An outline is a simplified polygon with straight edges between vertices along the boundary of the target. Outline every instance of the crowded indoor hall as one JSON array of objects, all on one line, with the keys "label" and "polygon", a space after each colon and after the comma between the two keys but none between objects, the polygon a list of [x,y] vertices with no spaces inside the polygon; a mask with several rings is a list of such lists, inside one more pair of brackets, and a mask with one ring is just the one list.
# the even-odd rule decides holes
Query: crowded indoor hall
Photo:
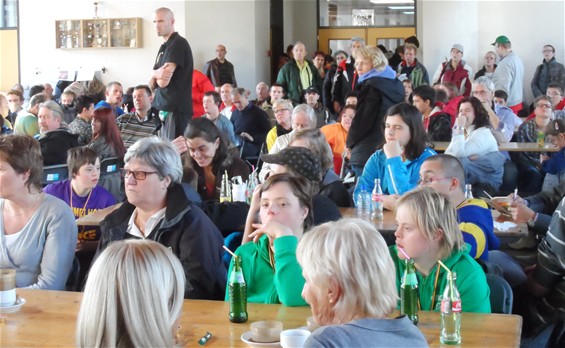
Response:
[{"label": "crowded indoor hall", "polygon": [[565,5],[563,1],[320,0],[152,1],[0,0],[0,341],[5,347],[77,346],[344,347],[466,346],[565,347]]}]

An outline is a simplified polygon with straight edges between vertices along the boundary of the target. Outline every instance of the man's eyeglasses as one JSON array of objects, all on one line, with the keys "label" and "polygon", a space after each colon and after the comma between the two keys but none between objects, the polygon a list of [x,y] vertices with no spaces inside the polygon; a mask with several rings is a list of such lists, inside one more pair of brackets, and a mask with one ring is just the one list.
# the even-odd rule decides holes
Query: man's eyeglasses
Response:
[{"label": "man's eyeglasses", "polygon": [[124,177],[125,178],[131,176],[132,174],[135,180],[145,180],[148,174],[157,174],[157,172],[137,171],[133,171],[126,169],[122,169],[120,170],[122,177]]},{"label": "man's eyeglasses", "polygon": [[536,104],[537,107],[542,108],[550,108],[552,107],[551,104],[545,103],[541,103],[543,104]]},{"label": "man's eyeglasses", "polygon": [[560,96],[562,95],[558,92],[548,92],[547,91],[546,96],[551,97]]},{"label": "man's eyeglasses", "polygon": [[420,178],[418,181],[418,185],[422,185],[426,186],[431,184],[435,181],[450,180],[452,179],[450,178],[440,178],[429,177],[425,178]]},{"label": "man's eyeglasses", "polygon": [[290,110],[285,108],[283,109],[274,110],[274,112],[275,114],[285,112],[283,111],[287,111]]}]

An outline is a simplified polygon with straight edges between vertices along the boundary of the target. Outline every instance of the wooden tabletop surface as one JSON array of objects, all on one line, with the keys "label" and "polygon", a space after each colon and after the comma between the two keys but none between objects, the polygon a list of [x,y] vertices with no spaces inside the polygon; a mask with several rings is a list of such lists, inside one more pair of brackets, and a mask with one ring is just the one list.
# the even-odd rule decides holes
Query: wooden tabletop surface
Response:
[{"label": "wooden tabletop surface", "polygon": [[[524,142],[520,143],[516,142],[509,142],[507,143],[502,143],[498,145],[499,151],[522,152],[557,152],[559,149],[552,144],[547,143],[545,146],[541,147],[536,143]],[[434,150],[439,151],[445,151],[451,142],[433,142],[433,146]]]},{"label": "wooden tabletop surface", "polygon": [[[0,338],[2,347],[68,347],[75,346],[75,336],[76,320],[82,297],[82,293],[54,291],[17,289],[18,296],[25,298],[26,302],[19,312],[8,314],[0,324]],[[182,330],[184,334],[185,346],[199,346],[197,341],[209,331],[214,335],[204,347],[246,347],[240,338],[242,334],[250,330],[250,322],[272,319],[282,321],[285,329],[297,328],[306,325],[306,317],[311,316],[310,307],[287,307],[280,305],[248,304],[249,322],[241,324],[234,324],[228,321],[228,303],[219,301],[185,300],[181,322]],[[515,315],[462,313],[462,338],[461,347],[519,347],[523,318]],[[420,312],[418,328],[423,332],[429,344],[434,347],[440,346],[439,338],[440,328],[440,314],[433,312]]]},{"label": "wooden tabletop surface", "polygon": [[76,220],[77,226],[99,226],[101,221],[109,214],[121,206],[122,203],[118,203],[114,205],[103,209],[102,209],[90,214],[81,217]]},{"label": "wooden tabletop surface", "polygon": [[[383,212],[383,219],[378,221],[376,220],[370,220],[383,235],[392,234],[396,231],[397,227],[395,220],[395,215],[393,211],[385,210]],[[506,231],[502,231],[495,229],[494,233],[499,237],[523,237],[527,235],[528,231],[527,223],[513,223],[517,226]],[[355,208],[339,208],[342,217],[356,217]],[[499,222],[512,221],[510,218],[503,216],[498,216],[500,214],[492,213],[498,215],[494,220]]]}]

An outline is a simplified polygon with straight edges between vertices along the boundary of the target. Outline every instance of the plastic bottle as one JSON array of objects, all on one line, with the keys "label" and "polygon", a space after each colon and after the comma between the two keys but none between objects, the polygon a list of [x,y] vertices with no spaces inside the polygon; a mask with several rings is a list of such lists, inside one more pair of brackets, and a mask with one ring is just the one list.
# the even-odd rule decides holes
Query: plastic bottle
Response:
[{"label": "plastic bottle", "polygon": [[367,219],[371,218],[371,196],[364,185],[362,185],[356,201],[356,213],[357,217]]},{"label": "plastic bottle", "polygon": [[465,187],[465,199],[472,199],[474,198],[472,192],[472,185],[470,184],[466,184]]},{"label": "plastic bottle", "polygon": [[419,300],[418,281],[415,271],[414,260],[408,258],[405,262],[405,270],[403,279],[400,290],[401,305],[400,310],[400,314],[406,315],[416,326],[418,323],[418,298]]},{"label": "plastic bottle", "polygon": [[441,302],[441,323],[440,342],[444,344],[449,344],[453,345],[460,344],[461,340],[460,328],[461,324],[461,303],[460,294],[456,286],[456,272],[447,273],[447,285],[444,291]]},{"label": "plastic bottle", "polygon": [[221,185],[220,198],[220,203],[225,202],[231,202],[231,194],[230,183],[228,178],[227,171],[226,171],[224,175],[222,175]]},{"label": "plastic bottle", "polygon": [[377,220],[382,220],[383,218],[383,194],[379,178],[375,179],[375,185],[371,196],[372,200],[372,213],[371,218]]},{"label": "plastic bottle", "polygon": [[231,273],[228,286],[229,288],[229,321],[236,323],[243,323],[248,320],[247,305],[247,289],[245,280],[242,271],[240,257],[234,257],[234,266]]}]

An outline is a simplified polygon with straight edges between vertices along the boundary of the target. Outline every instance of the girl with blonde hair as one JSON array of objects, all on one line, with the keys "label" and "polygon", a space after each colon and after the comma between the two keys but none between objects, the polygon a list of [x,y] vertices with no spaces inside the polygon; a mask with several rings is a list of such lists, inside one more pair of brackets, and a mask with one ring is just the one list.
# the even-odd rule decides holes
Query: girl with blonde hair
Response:
[{"label": "girl with blonde hair", "polygon": [[485,275],[480,265],[468,254],[469,248],[464,242],[462,234],[458,226],[457,212],[454,206],[447,197],[428,187],[421,187],[407,193],[399,199],[395,208],[398,227],[395,233],[396,243],[389,250],[396,267],[396,282],[398,292],[404,274],[406,254],[414,260],[418,279],[419,303],[421,310],[440,311],[441,297],[447,284],[447,272],[438,264],[439,259],[452,271],[457,273],[456,285],[460,292],[462,305],[462,311],[487,313],[491,311],[489,298],[490,292]]}]

